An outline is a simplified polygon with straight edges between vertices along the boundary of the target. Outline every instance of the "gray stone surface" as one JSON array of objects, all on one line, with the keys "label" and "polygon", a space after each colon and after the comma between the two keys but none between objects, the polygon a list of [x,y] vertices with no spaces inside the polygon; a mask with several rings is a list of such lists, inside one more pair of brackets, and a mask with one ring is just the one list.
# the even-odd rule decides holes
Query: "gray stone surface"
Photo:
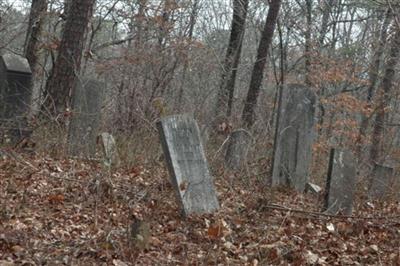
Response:
[{"label": "gray stone surface", "polygon": [[11,143],[16,143],[21,139],[29,136],[32,130],[28,128],[26,117],[29,110],[31,99],[31,90],[30,88],[32,75],[26,58],[13,54],[3,54],[0,58],[0,125],[3,130],[3,135],[10,139]]},{"label": "gray stone surface", "polygon": [[393,184],[394,178],[394,169],[391,167],[386,166],[378,164],[375,164],[374,167],[371,178],[371,181],[368,194],[370,199],[375,199],[379,200],[383,199],[388,196],[388,192],[390,191]]},{"label": "gray stone surface", "polygon": [[325,195],[325,212],[332,214],[336,214],[340,213],[346,215],[351,215],[352,213],[356,181],[356,163],[353,154],[346,150],[332,149],[330,155],[328,172]]},{"label": "gray stone surface", "polygon": [[201,142],[200,133],[197,123],[191,115],[185,114],[165,117],[158,123],[158,127],[161,141],[171,178],[177,194],[178,201],[182,209],[185,216],[192,214],[210,213],[220,208],[213,183],[213,179],[210,174],[203,147]]},{"label": "gray stone surface", "polygon": [[303,192],[308,179],[310,166],[312,155],[312,145],[314,137],[314,126],[315,106],[316,98],[314,93],[308,88],[302,85],[295,84],[284,87],[282,94],[282,102],[280,110],[280,116],[274,144],[274,156],[272,176],[272,186],[290,186],[298,191]]},{"label": "gray stone surface", "polygon": [[108,166],[112,167],[116,167],[119,165],[120,161],[115,139],[112,135],[106,132],[104,132],[100,134],[100,139],[103,153],[104,157],[104,163]]},{"label": "gray stone surface", "polygon": [[31,94],[30,88],[31,78],[31,72],[26,58],[12,54],[5,54],[0,57],[0,95],[1,99],[0,110],[0,119],[14,119],[15,117],[24,115],[29,109]]},{"label": "gray stone surface", "polygon": [[32,73],[27,59],[21,56],[14,54],[8,53],[3,55],[2,56],[2,60],[4,65],[7,70],[8,71],[17,72],[26,74],[30,74]]},{"label": "gray stone surface", "polygon": [[70,156],[89,157],[94,157],[96,150],[96,140],[99,128],[101,116],[101,107],[103,100],[104,90],[105,86],[103,83],[93,80],[89,80],[85,81],[79,81],[73,93],[72,114],[69,127],[68,138],[68,151]]},{"label": "gray stone surface", "polygon": [[225,165],[228,170],[236,171],[240,170],[243,166],[247,157],[248,151],[251,141],[251,135],[247,131],[243,129],[239,129],[232,132],[229,137],[226,150],[225,157]]},{"label": "gray stone surface", "polygon": [[315,184],[308,182],[307,181],[306,188],[306,192],[316,195],[318,195],[322,192],[322,188],[319,186]]}]

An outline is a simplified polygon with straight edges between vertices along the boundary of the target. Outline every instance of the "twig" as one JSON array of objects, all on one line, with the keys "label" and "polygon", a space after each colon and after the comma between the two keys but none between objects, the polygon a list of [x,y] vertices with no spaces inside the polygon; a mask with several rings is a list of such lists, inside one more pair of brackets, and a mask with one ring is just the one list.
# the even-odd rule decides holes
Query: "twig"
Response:
[{"label": "twig", "polygon": [[230,136],[228,136],[224,141],[219,148],[215,153],[212,160],[213,161],[215,160],[217,156],[222,150],[227,142],[228,140],[229,142]]},{"label": "twig", "polygon": [[12,158],[16,161],[33,169],[36,171],[38,171],[40,170],[29,162],[25,160],[19,156],[14,152],[11,150],[9,151],[1,150],[1,153],[4,153],[6,155],[10,155],[8,156]]},{"label": "twig", "polygon": [[394,216],[388,216],[384,217],[380,216],[374,216],[370,217],[362,216],[357,216],[337,215],[331,214],[312,211],[308,211],[297,209],[289,208],[284,206],[276,205],[278,204],[274,204],[270,205],[262,206],[262,208],[279,210],[297,213],[307,214],[311,216],[320,216],[332,218],[337,219],[350,219],[371,220],[392,220],[399,219],[400,215]]}]

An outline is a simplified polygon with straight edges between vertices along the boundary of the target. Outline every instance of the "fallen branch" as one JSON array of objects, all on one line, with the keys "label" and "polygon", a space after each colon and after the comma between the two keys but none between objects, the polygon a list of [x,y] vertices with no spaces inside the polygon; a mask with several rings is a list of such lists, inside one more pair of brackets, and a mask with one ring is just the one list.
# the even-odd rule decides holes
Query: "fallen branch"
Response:
[{"label": "fallen branch", "polygon": [[267,205],[260,207],[262,208],[278,210],[290,212],[306,214],[312,216],[319,216],[337,219],[349,219],[370,220],[393,220],[400,219],[400,215],[394,216],[385,216],[387,217],[379,216],[374,216],[370,217],[364,216],[357,216],[337,215],[319,212],[302,210],[298,209],[289,208],[284,206],[282,206],[275,204],[270,204],[272,205]]}]

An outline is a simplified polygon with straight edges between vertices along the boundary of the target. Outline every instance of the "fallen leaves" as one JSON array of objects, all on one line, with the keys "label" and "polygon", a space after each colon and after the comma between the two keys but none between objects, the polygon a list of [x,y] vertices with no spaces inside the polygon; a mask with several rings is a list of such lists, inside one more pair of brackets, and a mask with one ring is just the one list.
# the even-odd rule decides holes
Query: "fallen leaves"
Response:
[{"label": "fallen leaves", "polygon": [[[334,265],[369,264],[400,265],[400,221],[382,219],[378,222],[371,220],[332,219],[328,217],[310,217],[305,213],[296,213],[286,209],[269,209],[264,207],[274,203],[293,209],[318,211],[318,198],[289,191],[274,191],[270,198],[266,198],[266,188],[252,178],[246,185],[235,180],[233,185],[217,178],[217,189],[220,193],[221,211],[212,215],[191,216],[185,219],[179,215],[179,209],[174,196],[174,189],[167,180],[165,170],[159,167],[149,169],[140,165],[113,173],[109,196],[102,197],[98,186],[95,193],[91,193],[91,185],[102,173],[100,165],[73,160],[54,160],[50,158],[33,157],[22,159],[39,170],[32,173],[32,168],[8,159],[0,162],[0,265],[20,265],[24,263],[60,265],[64,264],[99,265],[104,264],[117,266],[134,265],[196,264],[245,265]],[[358,215],[392,216],[400,211],[399,205],[395,203],[383,205],[370,203],[360,206]],[[139,230],[133,235],[128,235],[133,213],[146,218],[144,230]],[[187,189],[184,183],[180,189]]]},{"label": "fallen leaves", "polygon": [[207,230],[207,234],[210,239],[220,239],[223,237],[227,236],[230,232],[230,230],[227,224],[223,219],[219,219],[218,221],[210,225]]},{"label": "fallen leaves", "polygon": [[59,204],[63,202],[64,202],[65,198],[64,195],[60,194],[53,194],[48,196],[48,200],[50,204]]}]

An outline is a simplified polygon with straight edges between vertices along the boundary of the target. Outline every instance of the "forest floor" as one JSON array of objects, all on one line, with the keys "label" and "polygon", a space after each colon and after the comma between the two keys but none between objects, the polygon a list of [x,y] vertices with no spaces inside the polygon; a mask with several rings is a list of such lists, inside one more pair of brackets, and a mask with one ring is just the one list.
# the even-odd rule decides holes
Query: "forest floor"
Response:
[{"label": "forest floor", "polygon": [[[0,265],[199,265],[396,265],[400,265],[400,202],[376,203],[359,200],[352,218],[322,216],[317,213],[321,208],[322,195],[300,194],[286,190],[271,190],[256,178],[230,180],[222,176],[217,176],[215,181],[221,208],[218,213],[184,218],[180,216],[168,174],[162,164],[150,168],[140,165],[127,169],[122,168],[110,175],[103,168],[101,163],[67,159],[57,160],[40,156],[25,155],[11,152],[3,155],[0,161]],[[140,237],[132,237],[129,229],[135,215],[150,232]]]}]

